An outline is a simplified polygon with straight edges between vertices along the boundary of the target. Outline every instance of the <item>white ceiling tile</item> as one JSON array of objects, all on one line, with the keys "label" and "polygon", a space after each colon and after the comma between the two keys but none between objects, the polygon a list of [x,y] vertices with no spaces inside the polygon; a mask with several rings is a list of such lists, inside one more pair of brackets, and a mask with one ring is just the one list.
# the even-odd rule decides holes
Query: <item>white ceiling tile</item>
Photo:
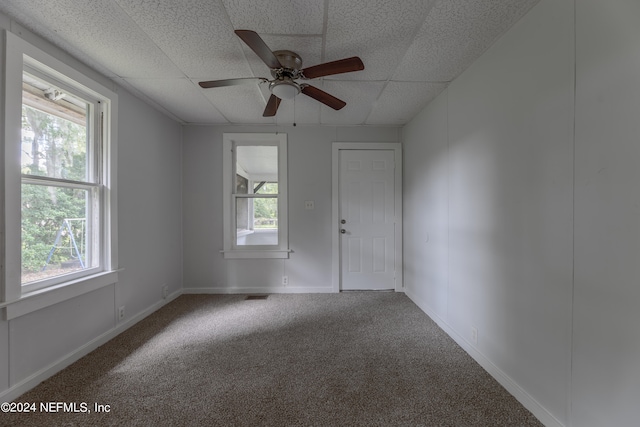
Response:
[{"label": "white ceiling tile", "polygon": [[[100,63],[96,62],[95,58],[84,52],[71,46],[66,42],[56,38],[57,34],[46,39],[50,44],[55,46],[66,52],[70,56],[106,77],[116,80],[119,77],[113,71]],[[10,25],[13,32],[18,35],[26,41],[34,45],[39,46],[39,40],[43,37],[43,32],[37,33],[23,25],[14,21]],[[58,58],[64,61],[64,57]]]},{"label": "white ceiling tile", "polygon": [[257,84],[256,85],[246,84],[246,85],[223,87],[204,90],[203,92],[207,98],[223,115],[228,120],[233,123],[273,123],[275,119],[262,117],[266,103]]},{"label": "white ceiling tile", "polygon": [[540,0],[450,0],[438,2],[427,17],[414,42],[407,52],[393,79],[398,80],[425,81],[451,81],[470,65],[502,34]]},{"label": "white ceiling tile", "polygon": [[118,5],[113,2],[89,2],[82,0],[20,0],[4,6],[7,10],[21,18],[21,23],[33,32],[46,38],[74,55],[78,53],[104,68],[111,70],[112,74],[123,77],[179,77],[183,75],[178,69],[138,27],[134,25]]},{"label": "white ceiling tile", "polygon": [[436,83],[410,82],[389,82],[384,89],[378,99],[373,106],[371,113],[365,123],[378,125],[383,124],[402,124],[406,123],[414,117],[425,105],[436,97],[440,92],[446,88],[446,84]]},{"label": "white ceiling tile", "polygon": [[365,120],[369,114],[376,99],[383,88],[384,83],[378,82],[336,81],[324,81],[322,89],[347,103],[345,107],[337,111],[324,105],[321,106],[321,123],[334,125],[343,124],[364,124]]},{"label": "white ceiling tile", "polygon": [[219,2],[207,0],[183,0],[179,2],[172,0],[143,0],[134,2],[123,0],[115,0],[130,17],[179,68],[190,78],[219,79],[250,76],[251,71],[247,64],[241,48],[241,42],[236,35],[223,7]]},{"label": "white ceiling tile", "polygon": [[300,95],[295,98],[295,101],[282,102],[278,112],[278,123],[314,124],[318,124],[320,119],[320,111],[322,104],[313,99],[303,95]]},{"label": "white ceiling tile", "polygon": [[161,105],[172,114],[182,121],[188,123],[228,123],[224,116],[216,109],[206,97],[202,89],[193,82],[186,79],[126,79],[126,82],[151,100]]},{"label": "white ceiling tile", "polygon": [[404,0],[400,3],[393,1],[380,0],[374,1],[348,0],[346,1],[329,1],[325,62],[353,56],[360,56],[364,63],[365,70],[345,75],[347,79],[370,80],[385,80],[390,78],[432,6],[433,0]]},{"label": "white ceiling tile", "polygon": [[291,0],[287,1],[273,0],[222,0],[226,8],[234,29],[245,29],[267,34],[323,34],[324,2],[316,0]]}]

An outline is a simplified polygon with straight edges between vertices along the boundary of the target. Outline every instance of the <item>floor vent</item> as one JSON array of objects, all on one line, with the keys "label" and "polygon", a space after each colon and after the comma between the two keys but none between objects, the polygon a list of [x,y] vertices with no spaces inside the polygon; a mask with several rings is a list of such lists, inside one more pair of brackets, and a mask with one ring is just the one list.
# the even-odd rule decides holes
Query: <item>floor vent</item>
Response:
[{"label": "floor vent", "polygon": [[268,295],[249,295],[244,299],[247,300],[266,300],[268,297]]}]

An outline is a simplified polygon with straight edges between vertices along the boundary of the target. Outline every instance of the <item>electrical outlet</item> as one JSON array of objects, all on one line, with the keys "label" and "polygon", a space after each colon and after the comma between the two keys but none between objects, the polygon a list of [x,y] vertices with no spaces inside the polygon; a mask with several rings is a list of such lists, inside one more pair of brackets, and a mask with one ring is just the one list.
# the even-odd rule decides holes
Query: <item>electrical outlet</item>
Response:
[{"label": "electrical outlet", "polygon": [[305,209],[308,210],[313,210],[314,208],[314,201],[305,201]]},{"label": "electrical outlet", "polygon": [[478,331],[476,327],[471,327],[471,340],[473,344],[477,344],[478,342]]},{"label": "electrical outlet", "polygon": [[117,312],[118,320],[122,320],[125,316],[125,306],[120,306],[122,307],[119,307]]},{"label": "electrical outlet", "polygon": [[169,289],[168,285],[165,284],[162,289],[162,298],[165,299],[168,297],[169,293]]},{"label": "electrical outlet", "polygon": [[282,285],[287,286],[288,284],[288,276],[284,275],[286,276],[282,276]]}]

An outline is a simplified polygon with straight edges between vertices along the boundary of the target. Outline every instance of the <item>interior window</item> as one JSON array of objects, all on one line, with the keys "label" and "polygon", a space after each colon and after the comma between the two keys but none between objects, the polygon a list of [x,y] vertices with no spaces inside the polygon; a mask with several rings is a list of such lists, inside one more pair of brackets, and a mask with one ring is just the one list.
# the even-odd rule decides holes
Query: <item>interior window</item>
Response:
[{"label": "interior window", "polygon": [[225,134],[225,175],[230,174],[228,181],[232,183],[231,189],[225,183],[225,202],[230,203],[225,210],[230,216],[227,222],[232,230],[225,239],[225,257],[288,257],[286,217],[286,136],[270,134]]},{"label": "interior window", "polygon": [[236,187],[236,246],[273,246],[278,245],[278,146],[238,146],[235,151],[236,159],[236,181],[242,184]]}]

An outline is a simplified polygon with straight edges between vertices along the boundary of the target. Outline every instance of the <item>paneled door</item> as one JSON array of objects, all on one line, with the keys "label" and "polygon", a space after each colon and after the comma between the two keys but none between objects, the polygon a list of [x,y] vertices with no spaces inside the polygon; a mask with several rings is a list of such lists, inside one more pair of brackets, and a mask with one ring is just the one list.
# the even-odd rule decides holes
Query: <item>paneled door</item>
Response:
[{"label": "paneled door", "polygon": [[339,213],[341,290],[395,290],[395,232],[396,228],[394,154],[394,150],[339,150]]}]

